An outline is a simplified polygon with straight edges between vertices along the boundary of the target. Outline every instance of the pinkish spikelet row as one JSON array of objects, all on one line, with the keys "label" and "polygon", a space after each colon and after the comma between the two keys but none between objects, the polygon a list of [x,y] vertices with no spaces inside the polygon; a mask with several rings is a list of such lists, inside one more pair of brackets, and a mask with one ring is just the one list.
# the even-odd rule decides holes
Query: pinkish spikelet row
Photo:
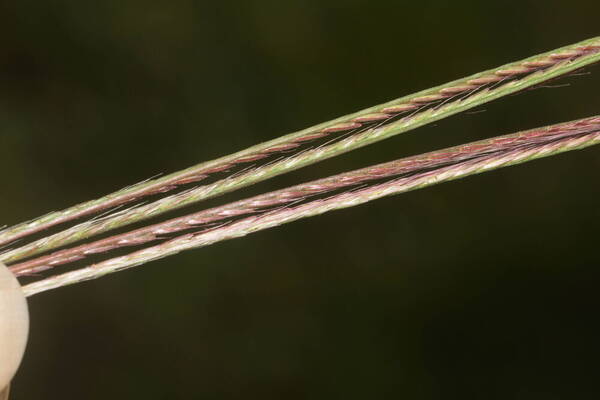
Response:
[{"label": "pinkish spikelet row", "polygon": [[516,149],[546,143],[560,139],[600,131],[600,116],[588,118],[493,138],[365,168],[302,184],[184,216],[122,234],[63,250],[14,265],[10,269],[17,275],[33,274],[55,266],[79,260],[91,254],[103,253],[120,247],[144,244],[159,239],[163,236],[236,217],[257,213],[268,212],[269,208],[282,207],[317,196],[322,196],[332,192],[362,184],[371,184],[375,181],[411,174],[417,175],[440,167],[478,158],[507,153]]},{"label": "pinkish spikelet row", "polygon": [[245,218],[234,223],[196,233],[185,234],[163,243],[70,272],[46,278],[27,285],[22,289],[27,296],[64,286],[97,278],[115,272],[136,266],[190,249],[203,247],[221,241],[241,237],[262,230],[274,227],[300,219],[325,213],[333,210],[355,206],[383,197],[409,191],[507,166],[516,164],[566,151],[579,149],[600,143],[600,132],[594,132],[577,136],[567,136],[548,143],[541,142],[527,146],[522,146],[506,152],[496,153],[423,172],[412,176],[399,178],[380,184],[339,194],[326,199],[320,199],[296,206],[286,207]]}]

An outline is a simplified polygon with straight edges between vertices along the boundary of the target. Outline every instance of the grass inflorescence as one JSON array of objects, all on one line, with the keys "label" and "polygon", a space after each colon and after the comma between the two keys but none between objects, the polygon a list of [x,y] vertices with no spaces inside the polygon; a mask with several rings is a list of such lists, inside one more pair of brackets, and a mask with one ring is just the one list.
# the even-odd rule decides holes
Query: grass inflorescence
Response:
[{"label": "grass inflorescence", "polygon": [[286,207],[319,196],[324,196],[340,190],[348,191],[362,185],[369,185],[391,178],[415,176],[447,166],[494,155],[500,155],[515,150],[548,143],[560,139],[569,138],[600,131],[600,116],[588,118],[493,138],[394,161],[365,168],[298,185],[180,217],[118,235],[63,250],[14,265],[10,268],[16,275],[35,274],[56,266],[82,259],[89,255],[100,253],[122,247],[139,245],[158,240],[167,235],[192,229],[198,230],[217,222],[229,221],[247,215],[268,212],[276,208]]},{"label": "grass inflorescence", "polygon": [[395,178],[385,182],[345,192],[322,199],[311,201],[297,206],[281,207],[197,233],[188,233],[162,243],[122,256],[113,258],[73,271],[47,278],[25,286],[24,291],[28,296],[55,288],[97,278],[115,272],[136,266],[190,249],[202,247],[226,240],[240,237],[287,223],[339,209],[356,206],[382,197],[397,194],[480,173],[572,150],[581,149],[600,143],[600,128],[596,126],[590,131],[581,131],[571,135],[559,135],[546,141],[533,141],[533,143],[515,147],[507,151],[494,152],[443,166],[404,177]]},{"label": "grass inflorescence", "polygon": [[[16,275],[34,274],[53,267],[82,259],[92,254],[104,253],[121,247],[145,245],[149,247],[84,268],[44,279],[26,286],[29,294],[99,276],[169,255],[185,249],[199,247],[310,216],[449,180],[597,143],[600,117],[593,117],[490,139],[369,167],[246,199],[98,240],[40,255],[91,237],[194,203],[221,195],[420,127],[491,101],[543,83],[591,64],[600,61],[600,37],[585,41],[502,66],[341,117],[163,177],[146,181],[101,198],[0,231],[0,246],[8,245],[37,232],[86,216],[92,216],[129,203],[132,207],[80,223],[59,232],[5,251],[0,256]],[[140,200],[164,193],[162,197],[147,204],[139,204]]]}]

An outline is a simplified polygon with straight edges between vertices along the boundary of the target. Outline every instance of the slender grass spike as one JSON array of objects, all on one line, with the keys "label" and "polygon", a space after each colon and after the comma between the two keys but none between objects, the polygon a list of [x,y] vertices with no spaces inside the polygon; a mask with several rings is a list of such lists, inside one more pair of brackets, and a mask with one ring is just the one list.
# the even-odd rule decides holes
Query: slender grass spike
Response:
[{"label": "slender grass spike", "polygon": [[[224,194],[270,178],[350,151],[405,132],[481,105],[504,96],[518,92],[600,61],[600,37],[590,39],[495,68],[406,96],[313,126],[211,161],[205,162],[178,172],[137,184],[101,198],[80,204],[60,212],[53,212],[34,220],[0,231],[0,246],[32,234],[69,221],[142,199],[150,195],[169,192],[186,183],[200,181],[211,174],[275,155],[281,151],[291,150],[318,138],[340,133],[351,135],[341,140],[334,138],[332,144],[308,151],[302,152],[296,156],[264,167],[238,174],[235,178],[221,180],[217,183],[201,186],[194,196],[188,196],[183,200],[175,196],[168,209],[174,209]],[[9,262],[51,249],[44,246],[37,246],[35,250],[0,259]],[[87,235],[68,235],[61,245],[85,239]],[[110,225],[112,229],[141,220],[127,217],[118,224]],[[150,213],[145,213],[143,219],[163,213],[168,208],[158,207]]]}]

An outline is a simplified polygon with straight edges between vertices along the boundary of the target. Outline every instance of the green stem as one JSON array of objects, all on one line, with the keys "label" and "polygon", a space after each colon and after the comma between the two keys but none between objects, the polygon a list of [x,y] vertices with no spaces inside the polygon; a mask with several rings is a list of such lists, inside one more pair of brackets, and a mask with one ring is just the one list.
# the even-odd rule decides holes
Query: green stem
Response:
[{"label": "green stem", "polygon": [[[31,244],[0,255],[0,261],[11,262],[84,239],[94,235],[152,217],[203,200],[218,196],[267,179],[350,151],[417,128],[568,73],[600,60],[600,38],[595,38],[561,48],[483,72],[351,114],[333,120],[247,149],[161,178],[138,184],[107,196],[58,212],[51,213],[36,220],[10,228],[0,233],[0,246],[52,226],[138,199],[146,195],[173,188],[179,183],[201,178],[208,172],[255,159],[261,155],[272,154],[277,147],[296,145],[310,135],[332,134],[366,126],[367,121],[379,121],[402,112],[432,106],[423,111],[418,111],[397,121],[369,128],[329,145],[305,151],[281,161],[259,167],[229,178],[182,193],[169,196],[154,203],[114,214],[107,218],[87,222]],[[467,93],[467,97],[454,97]],[[497,85],[489,88],[490,83]]]}]

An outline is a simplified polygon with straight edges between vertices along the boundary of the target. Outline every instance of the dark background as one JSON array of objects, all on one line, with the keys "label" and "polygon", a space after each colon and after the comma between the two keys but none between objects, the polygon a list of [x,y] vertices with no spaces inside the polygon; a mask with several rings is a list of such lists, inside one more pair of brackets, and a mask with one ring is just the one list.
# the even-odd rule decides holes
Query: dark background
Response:
[{"label": "dark background", "polygon": [[[97,280],[42,294],[31,298],[32,328],[29,348],[14,386],[13,399],[332,399],[398,398],[417,399],[598,399],[598,305],[599,148],[591,148],[377,201],[189,252]],[[586,1],[290,1],[18,1],[0,3],[0,167],[1,171],[0,224],[13,224],[108,193],[161,172],[171,172],[329,119],[479,71],[598,35],[598,2]],[[220,202],[363,166],[496,135],[599,113],[600,68],[594,67],[591,75],[561,79],[568,87],[533,90],[486,105],[481,113],[460,115],[225,197]]]}]

